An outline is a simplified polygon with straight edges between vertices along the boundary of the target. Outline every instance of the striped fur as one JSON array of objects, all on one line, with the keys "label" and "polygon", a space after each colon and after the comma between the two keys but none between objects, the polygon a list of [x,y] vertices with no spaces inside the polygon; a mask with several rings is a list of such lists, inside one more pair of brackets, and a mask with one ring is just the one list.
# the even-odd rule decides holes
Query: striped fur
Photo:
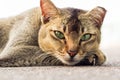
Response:
[{"label": "striped fur", "polygon": [[[105,57],[103,53],[99,50],[100,38],[101,33],[100,30],[106,11],[105,9],[101,7],[97,7],[89,11],[79,9],[71,8],[66,8],[62,9],[55,7],[55,5],[49,0],[41,0],[41,3],[40,8],[34,8],[25,12],[20,14],[20,15],[4,19],[0,19],[0,66],[34,66],[63,65],[77,65],[86,64],[91,65],[93,62],[95,56],[96,61],[96,65],[100,65],[104,63],[105,61]],[[63,34],[65,38],[64,39],[60,39],[55,36],[55,31],[59,31]],[[82,36],[86,34],[91,34],[91,38],[89,40],[85,41],[81,41]],[[74,52],[69,53],[69,51],[75,51],[76,54],[74,56]]]}]

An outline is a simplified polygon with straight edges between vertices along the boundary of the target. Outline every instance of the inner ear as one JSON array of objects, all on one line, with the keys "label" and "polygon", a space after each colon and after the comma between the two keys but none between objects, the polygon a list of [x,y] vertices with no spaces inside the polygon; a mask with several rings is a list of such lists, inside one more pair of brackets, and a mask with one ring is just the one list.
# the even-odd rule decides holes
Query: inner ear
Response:
[{"label": "inner ear", "polygon": [[94,22],[96,23],[98,28],[100,29],[104,19],[106,12],[106,11],[103,7],[99,7],[99,6],[95,8],[88,12],[87,11],[87,16],[88,14],[90,18],[91,17]]},{"label": "inner ear", "polygon": [[49,0],[40,0],[40,5],[41,11],[43,18],[43,22],[45,23],[49,21],[51,17],[52,18],[55,17],[58,13],[57,7],[55,7],[55,5]]}]

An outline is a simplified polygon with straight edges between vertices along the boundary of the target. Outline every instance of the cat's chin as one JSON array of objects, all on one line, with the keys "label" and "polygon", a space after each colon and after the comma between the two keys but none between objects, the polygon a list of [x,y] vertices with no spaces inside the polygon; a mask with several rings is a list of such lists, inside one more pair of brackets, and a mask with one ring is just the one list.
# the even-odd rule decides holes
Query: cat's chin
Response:
[{"label": "cat's chin", "polygon": [[66,65],[71,65],[69,66],[75,65],[80,62],[80,60],[70,59],[59,59]]},{"label": "cat's chin", "polygon": [[62,60],[62,62],[66,65],[72,66],[77,64],[78,62],[79,64],[79,61],[75,61],[71,60],[73,61],[68,60],[70,61]]},{"label": "cat's chin", "polygon": [[76,63],[80,63],[77,61],[63,61],[64,64],[72,66],[78,64]]}]

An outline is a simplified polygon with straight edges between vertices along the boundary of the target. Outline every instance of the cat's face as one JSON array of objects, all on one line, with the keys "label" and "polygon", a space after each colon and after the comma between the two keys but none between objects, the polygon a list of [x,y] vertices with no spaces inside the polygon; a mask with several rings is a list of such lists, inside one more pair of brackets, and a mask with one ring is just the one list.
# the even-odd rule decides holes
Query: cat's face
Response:
[{"label": "cat's face", "polygon": [[[56,57],[64,63],[68,65],[72,65],[76,64],[82,60],[89,52],[97,50],[99,46],[100,40],[100,27],[102,23],[105,14],[105,10],[103,8],[99,7],[96,8],[89,12],[84,11],[76,9],[58,9],[48,0],[41,0],[41,5],[42,3],[41,9],[43,17],[42,20],[43,23],[39,32],[39,44],[41,49],[49,54],[51,54]],[[46,7],[47,4],[47,9]],[[96,16],[93,15],[95,14]],[[49,5],[49,9],[48,7]]]}]

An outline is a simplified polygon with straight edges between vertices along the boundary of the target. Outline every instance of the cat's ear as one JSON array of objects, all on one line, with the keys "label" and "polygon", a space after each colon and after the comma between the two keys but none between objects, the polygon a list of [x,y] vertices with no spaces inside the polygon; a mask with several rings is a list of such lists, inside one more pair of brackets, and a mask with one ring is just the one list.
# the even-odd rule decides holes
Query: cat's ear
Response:
[{"label": "cat's ear", "polygon": [[88,14],[96,24],[99,29],[100,29],[104,19],[106,12],[107,11],[103,8],[98,6],[98,7],[95,8],[90,11],[87,12],[87,16]]},{"label": "cat's ear", "polygon": [[48,22],[51,18],[55,17],[58,13],[58,11],[54,4],[49,0],[40,0],[40,6],[43,20],[44,23]]}]

